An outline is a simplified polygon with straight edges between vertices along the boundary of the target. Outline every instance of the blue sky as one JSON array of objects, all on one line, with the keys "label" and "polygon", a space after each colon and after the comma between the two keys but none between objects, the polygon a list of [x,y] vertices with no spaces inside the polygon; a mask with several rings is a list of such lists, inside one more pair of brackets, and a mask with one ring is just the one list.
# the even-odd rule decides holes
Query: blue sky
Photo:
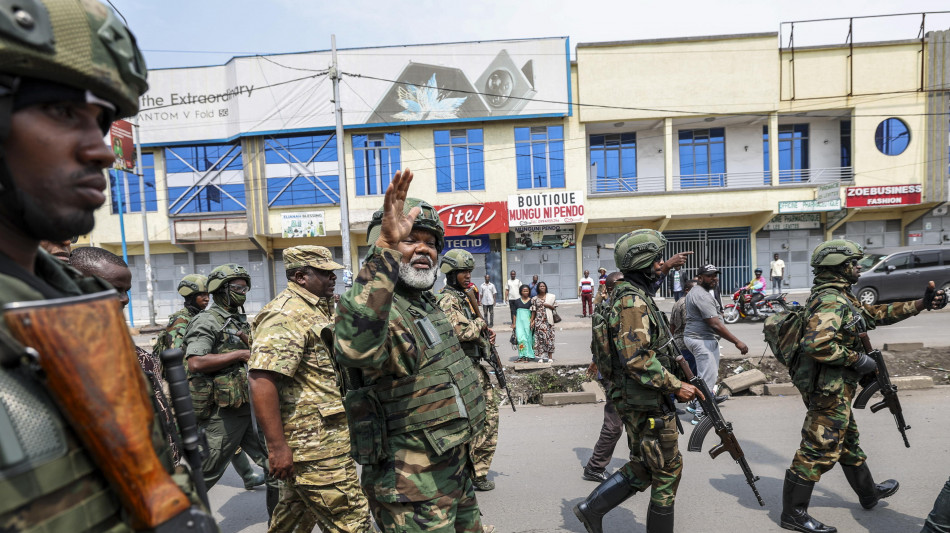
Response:
[{"label": "blue sky", "polygon": [[[787,21],[943,10],[950,9],[946,0],[891,1],[875,0],[741,0],[605,1],[521,0],[441,1],[297,0],[112,0],[136,35],[150,68],[160,68],[222,64],[234,56],[330,49],[330,34],[336,34],[338,48],[559,36],[569,36],[572,48],[576,43],[779,31],[780,23]],[[920,24],[920,16],[855,21],[856,42],[916,38]],[[795,33],[796,46],[823,43],[844,43],[848,29],[847,21],[797,25]],[[927,16],[927,30],[950,29],[950,14]]]}]

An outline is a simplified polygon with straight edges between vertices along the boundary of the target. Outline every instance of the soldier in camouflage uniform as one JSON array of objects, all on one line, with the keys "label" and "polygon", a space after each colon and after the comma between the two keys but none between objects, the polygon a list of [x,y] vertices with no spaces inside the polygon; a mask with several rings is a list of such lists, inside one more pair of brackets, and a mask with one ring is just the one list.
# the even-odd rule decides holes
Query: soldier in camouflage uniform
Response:
[{"label": "soldier in camouflage uniform", "polygon": [[[61,241],[92,231],[95,211],[104,203],[107,183],[101,171],[115,161],[111,149],[102,140],[114,119],[136,115],[139,97],[147,88],[144,60],[130,31],[119,21],[113,11],[98,1],[26,0],[0,9],[0,228],[0,306],[15,302],[39,301],[113,290],[105,281],[87,277],[39,248],[40,240]],[[6,425],[0,436],[0,531],[132,532],[131,516],[121,507],[116,491],[107,481],[88,447],[77,438],[62,410],[53,402],[53,387],[28,364],[24,348],[12,338],[4,320],[0,321],[0,417]],[[159,430],[151,441],[165,470],[175,472],[166,442]],[[175,475],[185,493],[194,493],[186,476]]]},{"label": "soldier in camouflage uniform", "polygon": [[335,354],[340,365],[358,373],[363,388],[348,391],[344,402],[350,427],[352,454],[363,467],[361,480],[377,523],[385,532],[479,532],[483,530],[472,481],[472,468],[467,445],[483,429],[485,408],[484,397],[471,361],[462,350],[451,325],[430,291],[438,272],[435,265],[444,243],[444,229],[434,208],[418,199],[406,198],[412,174],[408,169],[396,173],[386,192],[383,208],[375,213],[368,229],[369,254],[351,289],[341,299],[337,309]]},{"label": "soldier in camouflage uniform", "polygon": [[[489,491],[495,489],[495,483],[487,478],[494,453],[497,447],[499,422],[498,401],[487,371],[481,363],[482,359],[489,356],[491,348],[489,343],[494,344],[496,334],[489,329],[485,320],[478,315],[469,298],[471,273],[475,266],[475,260],[471,253],[457,248],[449,251],[442,257],[440,271],[446,275],[447,284],[440,293],[439,305],[452,324],[463,350],[471,359],[478,372],[478,378],[484,394],[486,407],[486,422],[484,431],[475,436],[471,448],[472,460],[474,467],[474,488],[480,491]],[[487,339],[483,333],[487,332]]]},{"label": "soldier in camouflage uniform", "polygon": [[898,482],[892,479],[876,485],[866,463],[866,455],[859,445],[859,436],[851,405],[858,383],[862,376],[876,370],[876,362],[866,355],[858,334],[879,325],[889,325],[916,315],[922,310],[940,308],[946,304],[944,293],[928,287],[922,299],[879,305],[863,305],[852,295],[851,287],[860,277],[859,261],[864,253],[862,246],[850,240],[832,240],[821,244],[814,250],[811,261],[815,276],[811,294],[806,304],[808,315],[799,355],[791,361],[789,370],[808,410],[802,429],[802,441],[785,478],[780,526],[786,529],[812,533],[832,533],[838,531],[809,516],[807,510],[813,488],[822,475],[838,462],[865,510],[874,507],[880,499],[893,495],[899,488]]},{"label": "soldier in camouflage uniform", "polygon": [[696,388],[678,378],[669,336],[653,298],[663,265],[662,254],[667,240],[658,231],[642,229],[625,234],[616,242],[614,255],[617,267],[625,277],[616,283],[604,323],[594,330],[594,337],[602,345],[596,352],[603,355],[596,365],[610,385],[608,392],[623,422],[628,438],[630,461],[597,487],[585,501],[575,506],[574,511],[589,533],[601,533],[603,516],[635,493],[652,487],[646,526],[648,533],[669,533],[673,532],[675,495],[682,473],[682,457],[678,449],[674,407],[669,403],[669,393],[683,402],[703,396]]},{"label": "soldier in camouflage uniform", "polygon": [[332,299],[336,276],[332,271],[345,267],[333,261],[329,249],[318,246],[297,246],[282,251],[289,286],[262,309],[254,320],[252,356],[249,364],[252,390],[257,417],[267,439],[271,475],[285,481],[268,532],[277,533],[313,530],[314,520],[325,533],[361,533],[374,531],[366,498],[359,484],[356,464],[350,454],[350,441],[341,395],[329,350],[320,334],[332,335]]},{"label": "soldier in camouflage uniform", "polygon": [[[185,359],[191,394],[199,424],[205,429],[208,445],[208,455],[203,464],[205,482],[209,490],[220,479],[238,448],[242,448],[264,471],[268,471],[266,449],[253,419],[246,363],[250,356],[250,328],[243,311],[246,294],[250,289],[250,276],[242,266],[230,263],[214,268],[210,274],[208,286],[214,305],[195,316],[187,326],[184,339]],[[277,480],[268,479],[267,508],[270,515],[278,499]]]}]

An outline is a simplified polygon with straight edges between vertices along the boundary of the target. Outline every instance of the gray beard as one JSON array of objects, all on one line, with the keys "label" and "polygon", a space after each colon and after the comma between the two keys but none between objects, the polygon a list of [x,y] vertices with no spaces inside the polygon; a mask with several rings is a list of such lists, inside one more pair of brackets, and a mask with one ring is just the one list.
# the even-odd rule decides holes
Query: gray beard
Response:
[{"label": "gray beard", "polygon": [[[412,264],[400,263],[398,277],[399,281],[403,284],[411,288],[419,290],[428,290],[434,285],[439,271],[430,262],[430,268],[426,270],[419,270],[413,267]],[[418,259],[414,255],[413,260]]]}]

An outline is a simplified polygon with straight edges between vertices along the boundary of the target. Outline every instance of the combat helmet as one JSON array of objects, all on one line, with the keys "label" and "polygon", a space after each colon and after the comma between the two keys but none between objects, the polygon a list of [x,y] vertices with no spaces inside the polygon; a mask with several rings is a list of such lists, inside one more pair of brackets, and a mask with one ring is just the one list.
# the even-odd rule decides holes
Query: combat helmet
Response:
[{"label": "combat helmet", "polygon": [[207,287],[209,292],[215,292],[229,281],[236,279],[244,279],[250,288],[251,284],[251,280],[250,276],[245,268],[235,263],[229,263],[217,267],[211,271],[208,277],[208,283]]},{"label": "combat helmet", "polygon": [[838,266],[852,259],[861,259],[864,254],[864,250],[862,246],[854,241],[843,239],[834,239],[836,240],[827,241],[818,245],[813,252],[810,263],[812,267]]},{"label": "combat helmet", "polygon": [[442,257],[441,262],[440,270],[443,274],[447,274],[453,271],[470,271],[475,269],[475,259],[471,253],[462,249],[451,249]]},{"label": "combat helmet", "polygon": [[[444,247],[444,228],[437,212],[430,204],[422,200],[415,198],[406,198],[404,203],[403,214],[408,214],[413,207],[419,206],[421,211],[415,220],[412,229],[415,230],[420,229],[428,231],[435,235],[437,251],[441,254]],[[380,209],[374,213],[371,221],[368,227],[367,239],[367,243],[372,247],[380,235],[384,210]]]},{"label": "combat helmet", "polygon": [[208,293],[208,277],[198,274],[188,274],[180,282],[177,290],[180,295],[184,297],[198,293]]},{"label": "combat helmet", "polygon": [[640,229],[628,233],[620,237],[616,242],[614,250],[614,257],[618,270],[625,272],[640,270],[650,267],[656,260],[660,258],[668,240],[660,232],[650,229]]}]

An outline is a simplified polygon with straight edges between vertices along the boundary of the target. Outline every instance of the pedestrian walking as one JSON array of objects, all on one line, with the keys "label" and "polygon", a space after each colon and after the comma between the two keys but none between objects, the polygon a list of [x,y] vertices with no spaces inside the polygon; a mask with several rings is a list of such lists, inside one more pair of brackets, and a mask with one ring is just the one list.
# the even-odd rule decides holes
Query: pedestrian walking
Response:
[{"label": "pedestrian walking", "polygon": [[593,312],[594,281],[590,276],[589,270],[584,270],[584,276],[580,279],[578,287],[578,295],[581,300],[582,308],[582,317],[592,316]]},{"label": "pedestrian walking", "polygon": [[778,253],[773,253],[773,259],[770,263],[770,275],[772,283],[772,294],[780,294],[782,290],[782,285],[785,275],[785,262],[780,257]]},{"label": "pedestrian walking", "polygon": [[482,316],[487,322],[489,327],[494,327],[494,308],[496,303],[497,291],[496,286],[490,281],[490,277],[487,273],[484,278],[484,282],[479,286],[479,302],[482,307]]},{"label": "pedestrian walking", "polygon": [[516,303],[520,296],[520,289],[523,284],[516,276],[516,270],[511,270],[509,279],[506,280],[505,291],[505,296],[509,304],[511,319],[511,324],[513,328],[515,327]]}]

